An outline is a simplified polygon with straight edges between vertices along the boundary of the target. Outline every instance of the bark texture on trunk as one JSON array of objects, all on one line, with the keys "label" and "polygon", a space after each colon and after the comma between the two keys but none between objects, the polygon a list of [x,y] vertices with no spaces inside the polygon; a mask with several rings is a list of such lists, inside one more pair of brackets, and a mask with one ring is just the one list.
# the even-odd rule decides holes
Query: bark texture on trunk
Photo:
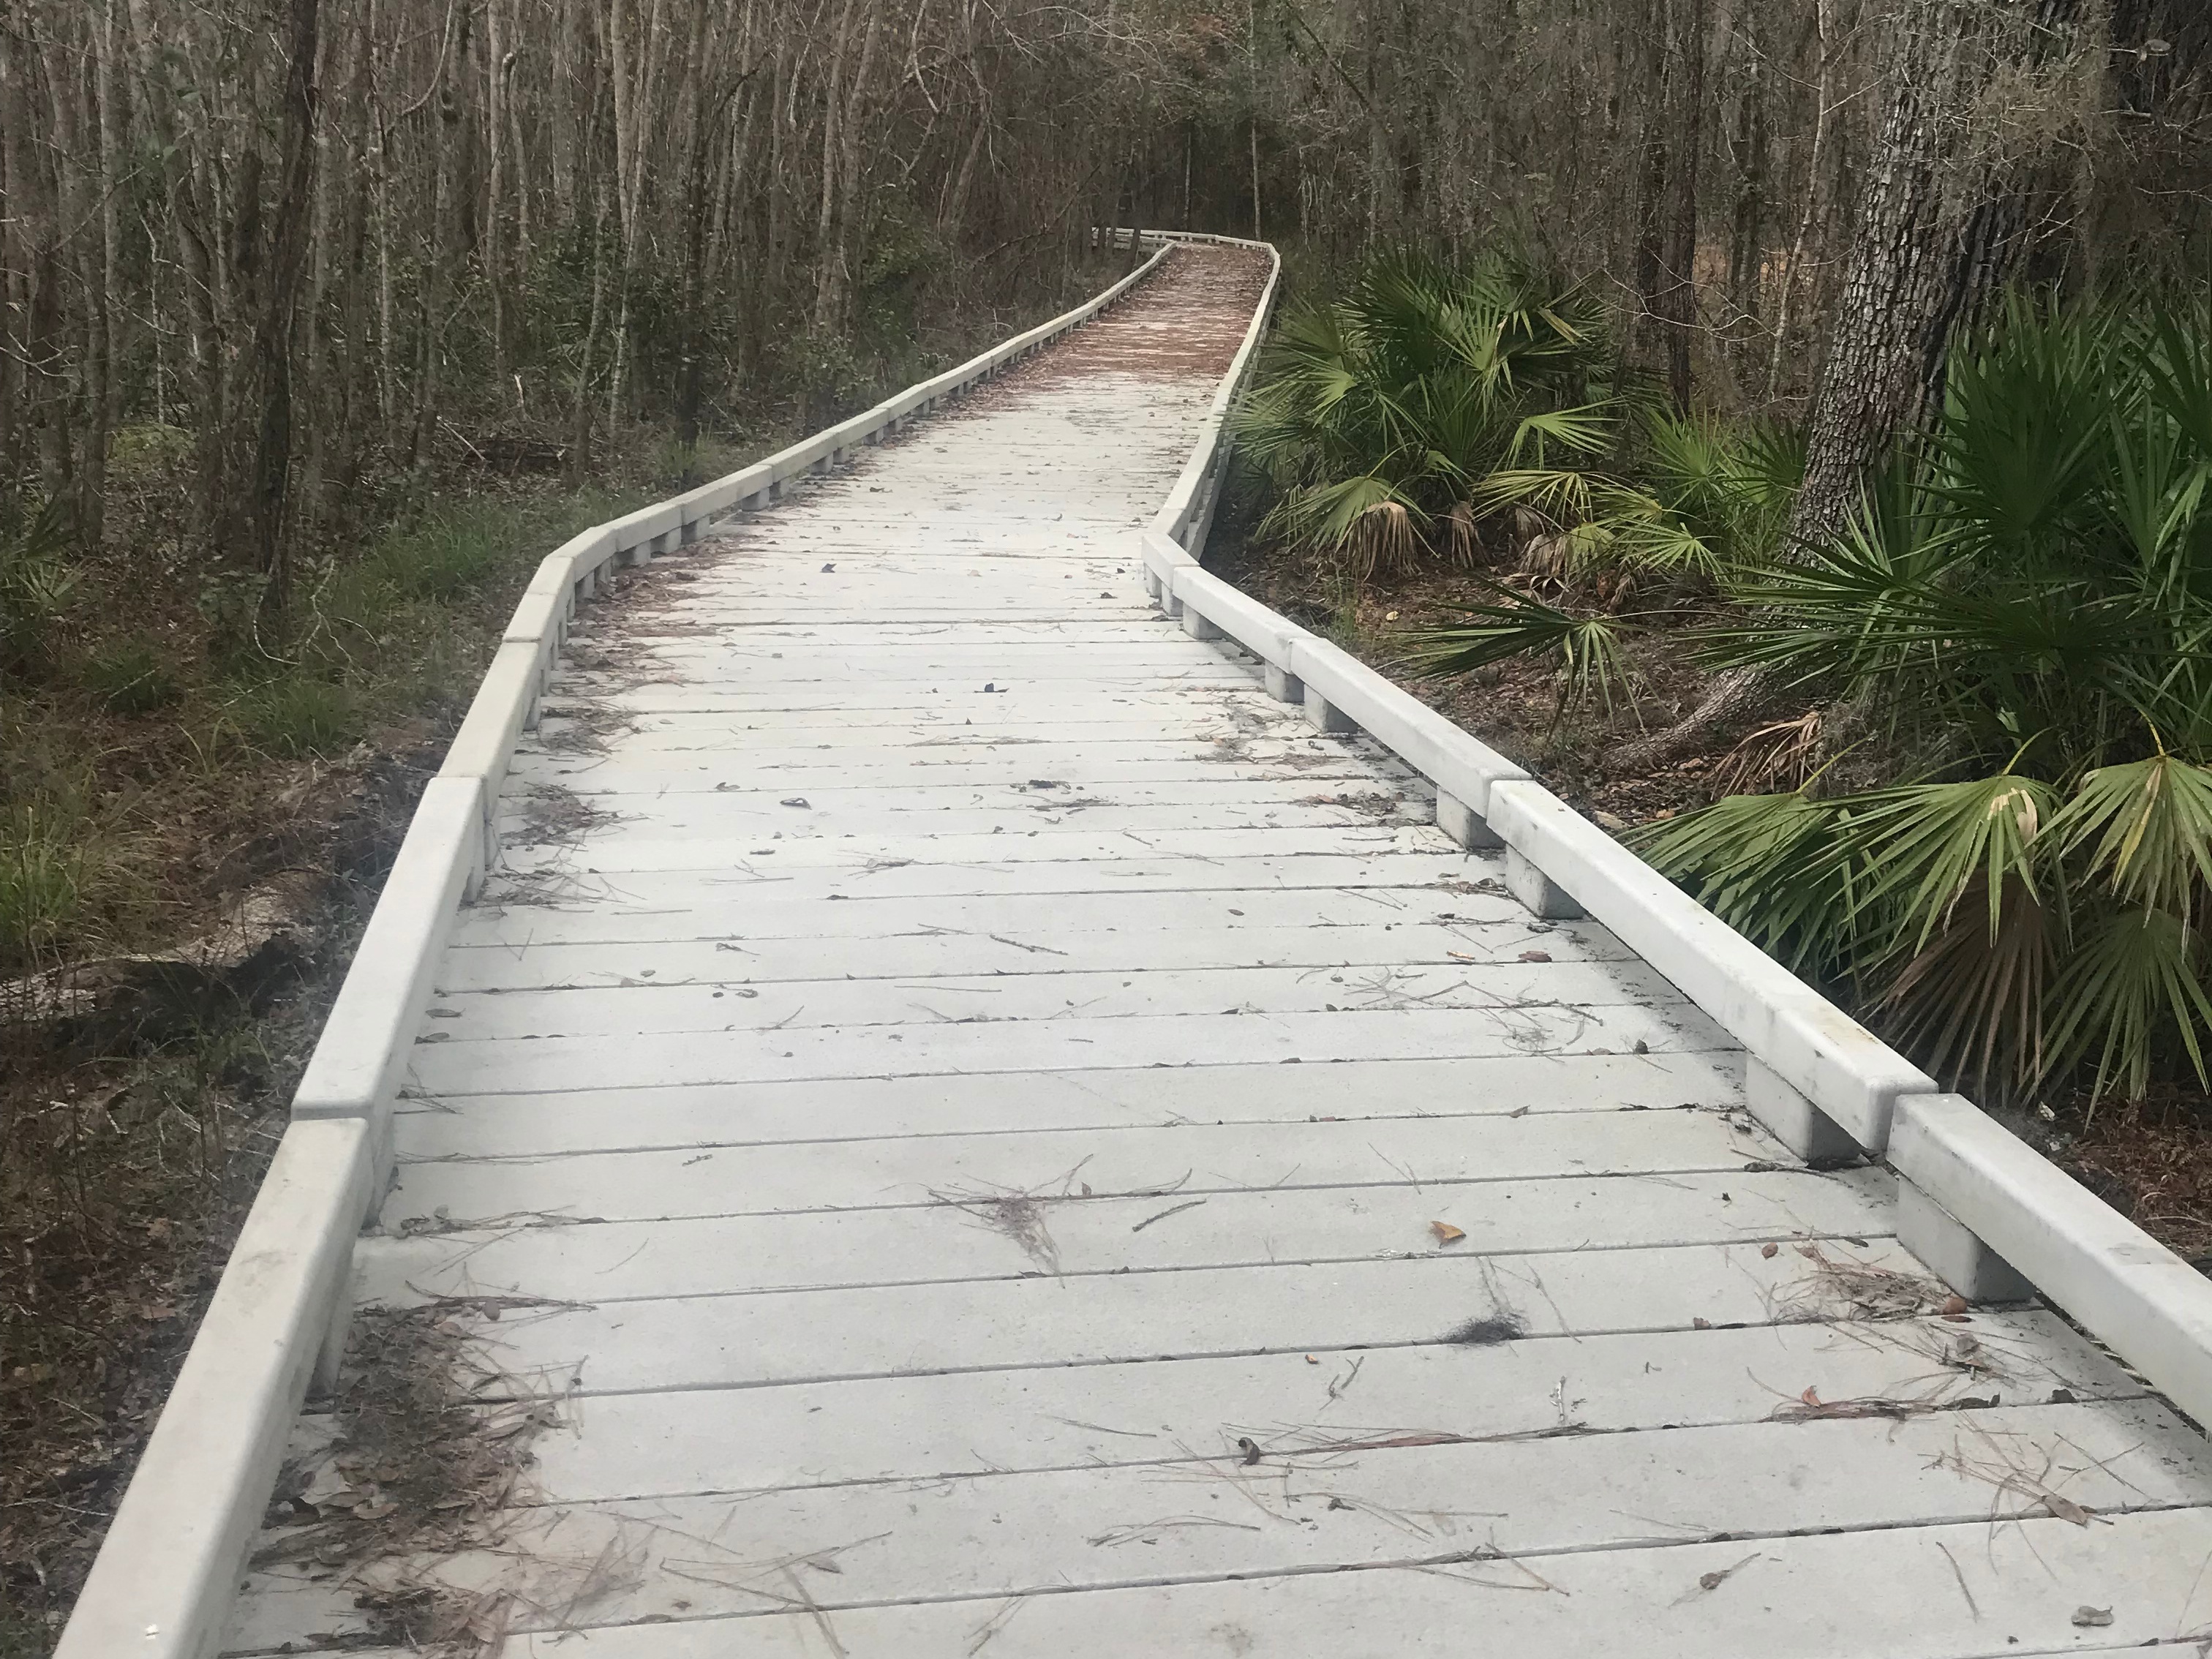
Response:
[{"label": "bark texture on trunk", "polygon": [[[2029,182],[1989,131],[1990,88],[2074,51],[2081,0],[1897,0],[1889,11],[1883,76],[1886,111],[1859,198],[1840,297],[1833,312],[1808,433],[1807,471],[1784,539],[1783,557],[1799,558],[1841,535],[1861,503],[1866,476],[1897,440],[1940,404],[1948,348],[1961,327],[1970,325],[2008,275],[2023,240]],[[1622,763],[1648,768],[1679,758],[1757,706],[1765,688],[1759,674],[1737,670],[1717,677],[1702,703],[1678,725],[1630,748]]]},{"label": "bark texture on trunk", "polygon": [[1887,110],[1860,202],[1840,301],[1833,314],[1808,433],[1807,471],[1785,539],[1784,556],[1797,556],[1841,533],[1859,503],[1865,475],[1899,436],[1940,404],[1948,349],[1959,329],[1971,324],[2011,271],[2023,239],[2027,183],[1997,151],[1986,102],[1996,82],[2073,51],[2081,0],[1901,0],[1887,21]]},{"label": "bark texture on trunk", "polygon": [[313,189],[319,0],[289,0],[280,184],[266,276],[264,307],[255,343],[264,391],[248,503],[258,565],[267,579],[265,604],[280,614],[289,600],[290,566],[285,523],[291,471],[292,428],[292,364],[302,277],[306,270]]}]

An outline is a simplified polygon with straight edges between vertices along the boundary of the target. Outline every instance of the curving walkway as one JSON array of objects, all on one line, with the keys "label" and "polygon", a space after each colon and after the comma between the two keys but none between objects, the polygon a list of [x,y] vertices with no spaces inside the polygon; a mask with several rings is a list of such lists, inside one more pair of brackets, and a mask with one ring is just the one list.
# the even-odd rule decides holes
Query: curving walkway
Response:
[{"label": "curving walkway", "polygon": [[[363,1302],[453,1298],[504,1395],[558,1395],[529,1473],[471,1551],[379,1563],[295,1561],[255,1573],[230,1650],[299,1650],[390,1634],[395,1585],[513,1654],[642,1659],[810,1654],[943,1659],[1094,1656],[1960,1656],[2072,1653],[2212,1622],[2212,1456],[2168,1409],[2047,1311],[1956,1312],[1894,1240],[1886,1172],[1805,1170],[1741,1111],[1742,1056],[1717,1027],[1592,922],[1536,922],[1502,889],[1500,861],[1446,840],[1421,781],[1363,738],[1318,735],[1233,652],[1194,641],[1144,602],[1134,535],[1178,473],[1260,284],[1249,256],[1183,250],[1134,302],[899,441],[650,573],[579,632],[541,727],[513,768],[501,869],[456,928],[399,1125],[400,1180],[356,1259]],[[300,1437],[310,1492],[325,1425]]]}]

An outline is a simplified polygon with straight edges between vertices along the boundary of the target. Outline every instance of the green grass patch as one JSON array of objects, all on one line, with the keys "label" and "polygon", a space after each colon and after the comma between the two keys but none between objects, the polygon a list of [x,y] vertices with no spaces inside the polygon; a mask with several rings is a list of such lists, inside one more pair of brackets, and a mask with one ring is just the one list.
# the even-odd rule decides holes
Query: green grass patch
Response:
[{"label": "green grass patch", "polygon": [[0,819],[0,972],[20,973],[45,963],[57,945],[70,935],[87,908],[90,851],[71,817],[26,805],[9,809]]},{"label": "green grass patch", "polygon": [[164,656],[142,640],[125,639],[97,648],[87,657],[78,674],[81,684],[108,712],[125,716],[146,715],[176,701],[182,690],[173,667]]},{"label": "green grass patch", "polygon": [[359,696],[350,687],[299,672],[289,672],[240,693],[232,708],[235,719],[251,742],[264,752],[281,757],[334,757],[352,745],[363,732]]}]

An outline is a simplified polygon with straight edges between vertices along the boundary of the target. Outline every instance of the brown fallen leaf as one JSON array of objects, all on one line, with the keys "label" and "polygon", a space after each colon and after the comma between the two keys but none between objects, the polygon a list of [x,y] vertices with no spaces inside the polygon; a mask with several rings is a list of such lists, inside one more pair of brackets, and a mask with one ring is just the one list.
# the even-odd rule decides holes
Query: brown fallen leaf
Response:
[{"label": "brown fallen leaf", "polygon": [[1692,1323],[1693,1328],[1701,1329],[1709,1329],[1712,1328],[1711,1322],[1704,1317],[1693,1317]]},{"label": "brown fallen leaf", "polygon": [[2046,1493],[2041,1498],[2041,1503],[2052,1516],[2086,1528],[2097,1512],[2060,1494]]},{"label": "brown fallen leaf", "polygon": [[1449,1245],[1463,1240],[1466,1236],[1464,1231],[1445,1221],[1431,1221],[1431,1228],[1441,1245]]},{"label": "brown fallen leaf", "polygon": [[1968,1304],[1965,1298],[1954,1293],[1948,1297],[1941,1305],[1939,1311],[1945,1316],[1963,1315],[1968,1310]]},{"label": "brown fallen leaf", "polygon": [[2115,1622],[2111,1607],[2099,1608],[2083,1605],[2075,1608],[2070,1621],[2074,1626],[2085,1628],[2110,1626]]},{"label": "brown fallen leaf", "polygon": [[1778,1254],[1778,1245],[1771,1242],[1762,1246],[1760,1253],[1763,1258],[1771,1259]]},{"label": "brown fallen leaf", "polygon": [[1759,1558],[1757,1553],[1745,1558],[1728,1568],[1712,1571],[1701,1574],[1698,1581],[1698,1589],[1709,1592],[1716,1589],[1730,1577]]},{"label": "brown fallen leaf", "polygon": [[1549,953],[1542,951],[1531,950],[1520,953],[1518,959],[1524,963],[1549,963],[1553,960]]},{"label": "brown fallen leaf", "polygon": [[1818,1395],[1816,1387],[1809,1384],[1801,1394],[1800,1399],[1807,1407],[1818,1409],[1821,1407],[1822,1403]]}]

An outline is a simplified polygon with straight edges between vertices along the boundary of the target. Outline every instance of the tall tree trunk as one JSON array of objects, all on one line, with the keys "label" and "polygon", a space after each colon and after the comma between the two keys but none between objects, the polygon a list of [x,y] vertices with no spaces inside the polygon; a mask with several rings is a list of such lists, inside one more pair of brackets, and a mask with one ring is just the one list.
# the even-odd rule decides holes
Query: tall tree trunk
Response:
[{"label": "tall tree trunk", "polygon": [[1762,307],[1760,277],[1767,204],[1769,135],[1767,122],[1770,72],[1766,52],[1771,31],[1763,25],[1761,9],[1755,4],[1745,8],[1738,22],[1742,46],[1738,116],[1734,138],[1738,182],[1730,226],[1728,295],[1735,319],[1755,322]]},{"label": "tall tree trunk", "polygon": [[706,198],[712,135],[706,54],[708,19],[707,0],[690,0],[684,75],[685,131],[690,149],[683,205],[684,240],[682,311],[683,337],[677,388],[678,439],[684,455],[683,484],[687,488],[696,483],[702,395],[702,360],[704,346],[703,286],[709,208]]},{"label": "tall tree trunk", "polygon": [[[1865,473],[1940,397],[1945,355],[1956,329],[1973,317],[2002,279],[2018,248],[2022,180],[1976,156],[1973,126],[1984,92],[1996,79],[2071,48],[2081,0],[1897,0],[1885,27],[1887,110],[1857,204],[1844,288],[1832,317],[1808,433],[1806,474],[1784,536],[1782,556],[1796,558],[1840,535],[1860,504]],[[1622,766],[1649,767],[1676,757],[1755,705],[1764,691],[1760,675],[1740,669],[1718,677],[1697,709],[1671,730],[1632,746],[1620,757]]]},{"label": "tall tree trunk", "polygon": [[1638,291],[1667,359],[1669,392],[1677,408],[1687,408],[1691,394],[1691,343],[1697,319],[1695,271],[1698,222],[1698,188],[1705,130],[1705,66],[1708,12],[1705,0],[1655,0],[1649,15],[1654,28],[1645,83],[1647,100],[1637,270]]},{"label": "tall tree trunk", "polygon": [[252,477],[251,511],[256,561],[267,579],[265,605],[280,616],[289,605],[292,572],[286,518],[291,471],[294,355],[301,279],[306,269],[314,179],[319,0],[289,0],[279,190],[264,283],[264,303],[254,345],[263,376],[264,398]]},{"label": "tall tree trunk", "polygon": [[13,14],[0,22],[0,142],[5,144],[5,167],[11,193],[7,216],[15,243],[7,264],[25,273],[27,291],[23,304],[22,365],[26,393],[25,424],[36,447],[40,488],[48,501],[65,503],[70,489],[70,458],[64,356],[60,215],[54,181],[39,154],[40,135],[51,132],[51,114],[40,112],[34,90],[40,68],[35,42],[16,27],[30,21]]},{"label": "tall tree trunk", "polygon": [[508,159],[507,100],[509,57],[505,28],[503,0],[490,0],[486,9],[486,134],[488,147],[486,198],[483,222],[483,270],[489,307],[494,378],[504,392],[510,361],[507,313],[507,269],[502,228],[507,208]]},{"label": "tall tree trunk", "polygon": [[1796,234],[1784,262],[1774,321],[1765,393],[1770,401],[1776,396],[1788,337],[1792,295],[1797,287],[1820,193],[1821,174],[1829,118],[1831,53],[1829,19],[1830,0],[1814,0],[1815,41],[1814,118],[1805,173],[1804,196]]},{"label": "tall tree trunk", "polygon": [[1837,537],[1857,507],[1864,474],[1896,437],[1940,400],[1944,362],[1954,332],[1973,319],[2006,276],[2019,250],[2024,181],[1970,160],[1972,145],[1993,137],[1972,131],[1983,94],[2000,75],[2015,73],[2070,47],[2081,0],[1903,0],[1888,22],[1891,52],[1887,68],[1887,109],[1858,206],[1840,301],[1834,311],[1808,430],[1806,473],[1784,541],[1785,557]]}]

